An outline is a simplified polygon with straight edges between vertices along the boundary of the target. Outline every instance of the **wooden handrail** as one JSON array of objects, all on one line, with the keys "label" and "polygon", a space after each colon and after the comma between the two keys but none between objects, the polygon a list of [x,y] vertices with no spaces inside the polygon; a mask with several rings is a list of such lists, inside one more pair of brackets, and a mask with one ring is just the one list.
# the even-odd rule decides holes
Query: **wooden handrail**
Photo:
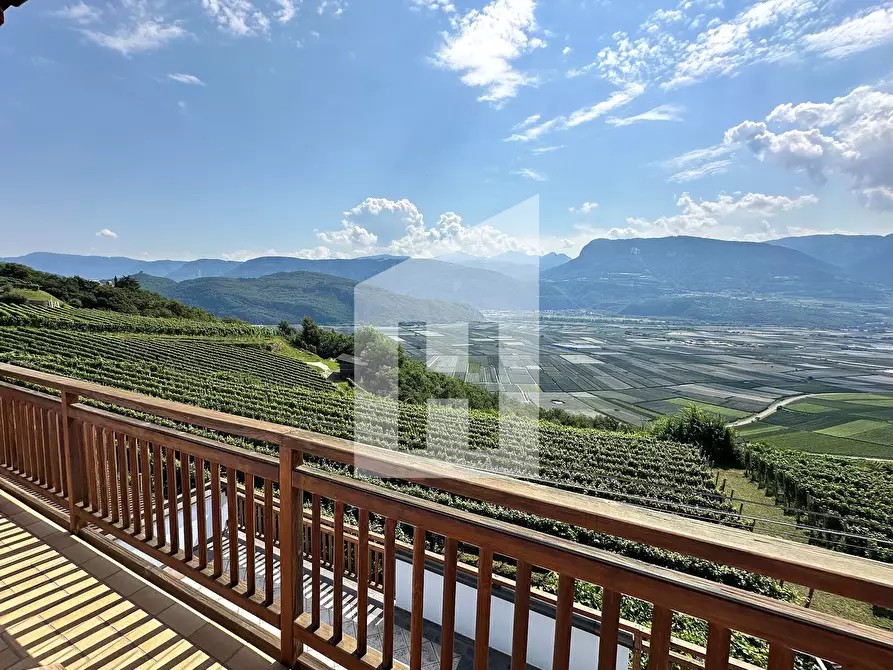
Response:
[{"label": "wooden handrail", "polygon": [[[302,665],[304,645],[311,646],[349,670],[404,669],[393,657],[397,549],[412,555],[411,670],[420,665],[426,534],[441,536],[454,551],[458,541],[478,548],[476,667],[486,666],[494,555],[505,556],[529,572],[531,565],[558,573],[553,670],[570,670],[570,630],[575,579],[603,586],[612,614],[599,632],[604,650],[618,645],[618,601],[623,594],[654,603],[654,618],[649,642],[637,635],[635,649],[649,652],[649,669],[666,670],[670,664],[690,664],[686,656],[700,653],[670,638],[674,610],[703,619],[710,623],[709,644],[702,657],[708,670],[729,667],[729,632],[740,631],[769,641],[772,670],[793,670],[795,650],[863,670],[888,670],[893,664],[893,634],[449,507],[304,465],[304,454],[362,466],[383,476],[425,483],[439,489],[639,541],[673,549],[687,539],[693,546],[683,553],[714,559],[728,555],[737,567],[765,566],[799,584],[831,584],[827,590],[882,605],[893,601],[893,567],[864,559],[592,498],[396,452],[150,398],[0,364],[0,375],[61,391],[63,399],[0,382],[0,476],[67,507],[73,533],[88,524],[124,542],[280,629],[280,659],[289,666]],[[325,553],[335,567],[336,604],[344,572],[350,570],[349,553],[376,551],[379,545],[383,584],[384,634],[381,651],[367,644],[365,626],[356,627],[360,640],[346,634],[340,607],[333,608],[330,625],[321,619],[320,567]],[[92,407],[77,401],[86,397],[159,416],[278,444],[278,459]],[[322,504],[354,509],[367,525],[370,513],[384,518],[384,536],[343,526],[343,513],[325,529],[321,517]],[[212,504],[210,529],[203,514],[192,520],[193,490],[200,501],[208,479]],[[309,557],[313,576],[311,608],[305,613],[303,556]],[[240,565],[238,546],[240,513],[244,521],[251,564]],[[263,490],[263,506],[254,494],[241,512],[237,482]],[[280,597],[274,597],[274,524],[280,540]],[[527,640],[527,617],[514,618],[514,639]],[[413,545],[396,544],[397,523],[413,534]],[[616,655],[607,651],[598,658],[599,670],[612,670]],[[309,536],[304,529],[302,501],[312,500]],[[274,486],[280,490],[280,514],[272,514]],[[513,667],[524,665],[524,651],[514,648]],[[761,550],[769,556],[761,562],[754,558]],[[254,569],[263,563],[264,579]],[[456,594],[445,585],[445,598]]]},{"label": "wooden handrail", "polygon": [[893,566],[808,545],[637,507],[629,504],[577,494],[388,449],[365,445],[254,419],[245,418],[10,365],[0,363],[0,375],[138,411],[239,436],[279,444],[289,439],[301,452],[349,465],[357,464],[383,477],[422,483],[458,495],[492,503],[623,538],[881,606],[893,608]]}]

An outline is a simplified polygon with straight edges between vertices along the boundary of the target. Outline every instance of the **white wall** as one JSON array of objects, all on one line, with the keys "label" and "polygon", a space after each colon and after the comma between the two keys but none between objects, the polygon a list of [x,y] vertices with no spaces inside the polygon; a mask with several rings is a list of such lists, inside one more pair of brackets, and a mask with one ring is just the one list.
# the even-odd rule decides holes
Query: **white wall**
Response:
[{"label": "white wall", "polygon": [[[529,613],[527,662],[543,670],[551,670],[555,627],[554,618],[533,611]],[[490,647],[507,654],[511,655],[514,604],[496,595],[491,595]],[[574,626],[571,636],[570,670],[589,670],[597,664],[599,645],[599,636]],[[458,581],[456,588],[456,632],[474,640],[475,635],[477,590]],[[443,576],[426,569],[425,580],[423,617],[434,623],[440,624],[442,611]],[[398,607],[411,612],[412,574],[412,564],[398,557],[396,568],[396,600]],[[617,670],[628,670],[631,650],[618,644]]]}]

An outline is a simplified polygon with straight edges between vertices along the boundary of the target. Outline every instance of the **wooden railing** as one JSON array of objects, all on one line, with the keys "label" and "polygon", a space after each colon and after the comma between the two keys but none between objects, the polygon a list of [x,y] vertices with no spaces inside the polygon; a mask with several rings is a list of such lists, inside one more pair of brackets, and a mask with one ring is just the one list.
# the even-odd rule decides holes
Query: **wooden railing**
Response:
[{"label": "wooden railing", "polygon": [[[412,537],[411,669],[421,668],[424,577],[428,543],[443,547],[442,669],[452,668],[458,545],[474,547],[478,556],[474,668],[487,668],[494,558],[516,564],[512,653],[513,670],[526,666],[532,570],[536,567],[558,574],[552,669],[568,669],[576,580],[603,586],[599,655],[591,664],[602,670],[615,670],[622,594],[651,602],[654,610],[647,648],[649,669],[664,669],[676,662],[671,635],[673,612],[682,612],[710,622],[704,665],[708,670],[728,668],[731,630],[769,641],[769,670],[792,669],[795,651],[823,658],[854,670],[889,670],[893,665],[893,634],[413,497],[363,481],[318,470],[304,463],[305,454],[350,465],[357,463],[383,477],[423,483],[445,491],[756,572],[879,605],[893,607],[893,567],[873,561],[496,476],[404,453],[353,443],[261,421],[229,415],[2,364],[0,376],[59,391],[60,398],[0,382],[0,477],[65,507],[72,533],[91,526],[118,538],[279,629],[279,656],[286,665],[311,665],[305,644],[350,670],[401,667],[394,659],[397,524]],[[359,616],[353,637],[345,633],[343,613],[345,573],[371,575],[374,544],[381,544],[384,633],[381,648],[370,648],[366,618]],[[277,444],[279,459],[88,406],[79,399],[89,399],[212,430]],[[334,596],[330,624],[321,617],[323,538],[328,536]],[[309,560],[311,606],[304,612],[304,557]],[[239,569],[240,516],[248,562],[244,577]],[[367,611],[369,588],[357,588],[358,612]],[[191,508],[211,497],[211,521]],[[323,533],[323,509],[334,509],[331,533]],[[384,522],[380,539],[370,531],[369,516]],[[260,493],[239,501],[240,482]],[[345,510],[360,521],[355,529],[345,526]],[[274,578],[275,553],[281,557],[279,581]],[[345,564],[347,554],[355,557],[356,567]],[[276,491],[280,510],[274,521]]]}]

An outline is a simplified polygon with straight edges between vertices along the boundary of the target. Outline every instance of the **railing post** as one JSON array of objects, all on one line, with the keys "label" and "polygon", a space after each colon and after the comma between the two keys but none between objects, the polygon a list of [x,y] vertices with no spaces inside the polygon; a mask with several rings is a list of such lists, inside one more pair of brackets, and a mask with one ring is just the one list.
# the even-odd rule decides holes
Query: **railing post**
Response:
[{"label": "railing post", "polygon": [[303,653],[303,644],[294,638],[294,622],[298,613],[303,612],[303,492],[293,487],[293,472],[302,464],[303,456],[291,439],[285,438],[280,446],[280,466],[279,473],[280,495],[279,527],[280,541],[280,661],[289,668],[295,667],[297,657]]},{"label": "railing post", "polygon": [[82,526],[81,520],[78,514],[77,503],[84,501],[83,490],[83,471],[81,465],[80,432],[76,420],[70,414],[70,407],[78,401],[79,396],[63,391],[61,397],[63,444],[64,457],[66,462],[66,475],[68,494],[69,520],[69,529],[72,534],[77,534]]}]

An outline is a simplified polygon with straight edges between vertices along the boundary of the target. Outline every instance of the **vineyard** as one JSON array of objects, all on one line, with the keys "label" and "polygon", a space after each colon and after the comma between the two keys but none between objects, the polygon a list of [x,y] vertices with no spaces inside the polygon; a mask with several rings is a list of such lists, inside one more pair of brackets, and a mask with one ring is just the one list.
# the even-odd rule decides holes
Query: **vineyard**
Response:
[{"label": "vineyard", "polygon": [[[785,505],[805,511],[801,522],[830,532],[813,531],[813,541],[839,550],[888,562],[893,561],[893,463],[881,463],[809,454],[759,445],[749,447],[744,453],[745,466],[749,476],[766,488],[768,492]],[[880,541],[874,542],[862,538],[875,538]]]},{"label": "vineyard", "polygon": [[132,332],[162,335],[231,336],[258,335],[259,328],[241,322],[219,321],[172,318],[157,318],[118,313],[110,311],[66,307],[54,308],[32,305],[20,305],[0,303],[0,326],[25,327],[95,332]]}]

